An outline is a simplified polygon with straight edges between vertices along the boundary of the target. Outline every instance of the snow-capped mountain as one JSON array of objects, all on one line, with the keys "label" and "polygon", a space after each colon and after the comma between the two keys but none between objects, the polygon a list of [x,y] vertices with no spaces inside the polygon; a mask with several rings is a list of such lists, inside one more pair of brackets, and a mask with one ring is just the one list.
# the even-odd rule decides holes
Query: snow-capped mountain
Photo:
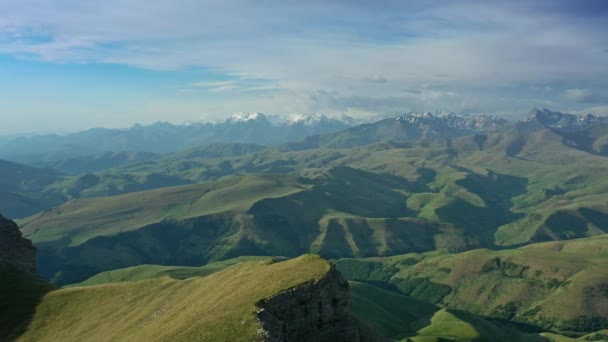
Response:
[{"label": "snow-capped mountain", "polygon": [[262,113],[254,112],[256,113],[238,113],[234,114],[229,118],[219,123],[225,123],[229,124],[250,122],[253,121],[268,121],[267,116]]},{"label": "snow-capped mountain", "polygon": [[280,115],[275,115],[269,116],[269,120],[274,124],[278,126],[286,126],[299,125],[311,127],[316,127],[324,125],[334,125],[338,124],[348,126],[353,125],[357,123],[355,119],[346,115],[336,115],[314,114],[292,113],[294,114]]},{"label": "snow-capped mountain", "polygon": [[410,142],[428,139],[449,139],[471,134],[497,130],[509,124],[506,120],[496,118],[486,115],[459,115],[451,113],[438,115],[427,112],[421,113],[409,113],[366,124],[353,127],[323,136],[315,141],[308,139],[307,144],[289,145],[296,149],[311,148],[320,146],[341,148],[362,146],[378,142]]},{"label": "snow-capped mountain", "polygon": [[427,112],[423,113],[410,113],[399,116],[394,119],[396,122],[412,124],[421,127],[427,126],[436,129],[444,128],[457,129],[465,131],[480,132],[494,130],[508,124],[507,120],[494,117],[485,114],[465,115],[460,115],[452,113],[446,113],[438,115]]},{"label": "snow-capped mountain", "polygon": [[48,135],[8,140],[0,145],[0,157],[27,162],[38,159],[51,157],[56,159],[109,152],[130,151],[161,153],[171,152],[214,143],[240,143],[266,145],[276,145],[291,141],[301,140],[308,136],[332,133],[352,126],[351,118],[318,114],[307,115],[303,114],[296,114],[284,116],[267,116],[262,113],[237,113],[226,119],[216,122],[189,122],[177,125],[166,122],[159,122],[149,125],[136,124],[127,129],[114,129],[96,128],[76,133],[64,135]]},{"label": "snow-capped mountain", "polygon": [[558,131],[570,131],[584,129],[597,124],[608,124],[608,118],[597,116],[590,114],[567,114],[546,109],[539,109],[535,108],[527,114],[525,122],[536,123]]},{"label": "snow-capped mountain", "polygon": [[282,127],[289,126],[297,126],[318,127],[328,125],[334,125],[338,124],[344,126],[351,126],[364,122],[361,120],[357,120],[349,116],[341,114],[339,115],[311,114],[298,113],[288,114],[279,114],[267,115],[263,113],[255,112],[250,113],[244,112],[232,114],[229,118],[215,122],[203,121],[188,121],[182,124],[186,126],[199,125],[211,125],[238,124],[250,122],[268,122],[274,126],[278,126]]},{"label": "snow-capped mountain", "polygon": [[[289,142],[300,142],[309,137],[305,146],[352,147],[387,141],[397,142],[436,139],[450,139],[470,134],[496,131],[510,125],[506,120],[483,114],[469,115],[460,115],[448,112],[435,113],[426,112],[422,113],[409,113],[359,125],[360,121],[344,115],[309,114],[267,115],[260,113],[238,113],[219,122],[192,122],[179,125],[163,122],[147,125],[135,125],[127,129],[115,129],[97,128],[65,135],[52,134],[0,140],[0,157],[24,163],[40,160],[61,160],[74,157],[109,152],[131,151],[159,153],[171,152],[214,143],[238,143],[264,145],[279,145]],[[608,126],[608,118],[588,114],[582,115],[565,114],[544,109],[533,109],[523,122],[515,124],[518,130],[531,132],[544,127],[565,134],[598,125]]]},{"label": "snow-capped mountain", "polygon": [[453,114],[449,114],[443,117],[449,126],[454,128],[465,129],[476,131],[484,131],[495,130],[508,124],[509,122],[507,120],[484,114],[468,115],[466,116]]}]

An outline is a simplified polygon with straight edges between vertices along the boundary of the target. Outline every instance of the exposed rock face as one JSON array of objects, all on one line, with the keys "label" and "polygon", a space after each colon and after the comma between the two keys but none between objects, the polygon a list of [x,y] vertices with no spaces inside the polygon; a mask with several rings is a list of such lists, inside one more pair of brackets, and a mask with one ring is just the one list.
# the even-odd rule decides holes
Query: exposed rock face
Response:
[{"label": "exposed rock face", "polygon": [[5,218],[0,215],[0,263],[7,263],[18,269],[32,273],[36,272],[35,262],[36,250],[31,241],[22,237],[22,235],[16,224],[12,221]]},{"label": "exposed rock face", "polygon": [[355,342],[362,341],[357,324],[349,311],[349,287],[348,282],[344,280],[338,271],[333,267],[322,279],[315,282],[299,286],[273,296],[258,303],[257,317],[262,327],[260,333],[267,342],[278,342],[313,341],[319,342],[330,341],[334,342],[343,341]]}]

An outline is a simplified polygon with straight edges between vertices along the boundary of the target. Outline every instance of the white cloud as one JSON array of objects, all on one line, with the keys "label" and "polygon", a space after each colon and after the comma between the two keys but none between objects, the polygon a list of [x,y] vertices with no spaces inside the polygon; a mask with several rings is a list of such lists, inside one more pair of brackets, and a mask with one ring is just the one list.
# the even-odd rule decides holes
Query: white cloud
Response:
[{"label": "white cloud", "polygon": [[197,87],[211,88],[218,87],[231,86],[235,85],[239,83],[239,81],[233,80],[229,80],[227,81],[204,81],[196,82],[191,84],[192,86]]},{"label": "white cloud", "polygon": [[219,86],[210,88],[210,91],[215,92],[226,92],[242,89],[242,87],[237,85],[221,85],[223,86]]},{"label": "white cloud", "polygon": [[574,102],[587,103],[595,103],[599,102],[608,101],[608,96],[603,94],[598,93],[587,89],[575,88],[570,89],[566,89],[562,94],[562,98],[566,100]]},{"label": "white cloud", "polygon": [[606,106],[600,106],[592,107],[584,111],[586,113],[591,113],[597,115],[608,116],[608,105],[604,105]]},{"label": "white cloud", "polygon": [[[149,69],[168,70],[203,67],[236,79],[190,82],[176,91],[194,96],[202,91],[238,93],[240,97],[222,103],[188,104],[188,114],[196,107],[201,112],[222,113],[228,111],[337,111],[361,113],[365,112],[448,109],[455,111],[479,111],[507,113],[549,103],[557,105],[608,101],[603,97],[578,86],[605,88],[608,77],[605,48],[608,44],[608,33],[587,19],[572,20],[557,12],[536,13],[522,3],[488,2],[438,2],[433,5],[394,1],[367,2],[317,1],[298,2],[282,1],[259,2],[227,0],[185,0],[181,1],[107,0],[76,1],[38,0],[0,1],[0,53],[32,57],[55,63],[114,63]],[[538,90],[529,88],[529,84],[542,85]],[[559,94],[564,85],[569,89]]]}]

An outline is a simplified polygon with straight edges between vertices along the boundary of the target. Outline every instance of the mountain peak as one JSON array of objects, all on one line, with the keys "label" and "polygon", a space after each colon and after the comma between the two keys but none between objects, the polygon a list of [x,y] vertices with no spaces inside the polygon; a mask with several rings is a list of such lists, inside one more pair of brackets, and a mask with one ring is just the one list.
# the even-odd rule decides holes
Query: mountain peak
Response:
[{"label": "mountain peak", "polygon": [[550,110],[545,108],[542,109],[534,108],[527,115],[525,121],[528,122],[536,122],[542,125],[556,130],[565,131],[584,129],[594,125],[607,122],[606,118],[601,117],[590,114],[568,114]]},{"label": "mountain peak", "polygon": [[356,124],[356,120],[351,117],[346,115],[330,115],[314,113],[315,114],[297,113],[291,113],[293,114],[281,115],[274,115],[269,118],[273,124],[280,126],[293,126],[297,125],[300,126],[315,127],[328,124],[350,126]]},{"label": "mountain peak", "polygon": [[440,114],[433,114],[429,112],[423,112],[421,113],[410,113],[399,116],[395,118],[395,121],[405,123],[427,126],[439,127],[439,126],[458,129],[476,131],[484,131],[496,129],[507,124],[509,121],[484,114],[466,115],[461,115],[448,112],[443,112]]},{"label": "mountain peak", "polygon": [[432,114],[428,112],[424,112],[420,113],[411,112],[395,117],[394,121],[399,122],[410,122],[408,123],[427,125],[437,121],[438,118]]},{"label": "mountain peak", "polygon": [[253,121],[267,121],[267,117],[262,113],[256,112],[252,113],[237,113],[233,115],[228,119],[223,122],[230,123],[239,123]]}]

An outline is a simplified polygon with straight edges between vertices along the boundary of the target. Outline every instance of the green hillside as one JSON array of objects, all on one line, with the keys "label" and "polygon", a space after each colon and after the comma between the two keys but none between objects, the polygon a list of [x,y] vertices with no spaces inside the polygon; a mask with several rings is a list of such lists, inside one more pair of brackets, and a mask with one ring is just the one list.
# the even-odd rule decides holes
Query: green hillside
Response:
[{"label": "green hillside", "polygon": [[21,229],[27,237],[36,242],[43,242],[68,239],[70,245],[78,245],[93,237],[105,236],[140,228],[147,225],[170,219],[183,219],[225,212],[238,211],[242,212],[247,210],[253,202],[263,199],[285,195],[302,190],[302,186],[297,183],[294,177],[252,176],[228,178],[217,182],[188,186],[166,188],[111,197],[91,198],[73,200],[59,207],[20,221]]},{"label": "green hillside", "polygon": [[[430,303],[389,290],[359,282],[350,282],[351,304],[351,311],[358,320],[366,323],[374,329],[393,340],[414,341],[440,341],[444,340],[467,341],[539,341],[550,342],[550,338],[567,340],[565,336],[554,334],[527,334],[503,324],[488,321],[480,317],[463,311],[442,309]],[[259,262],[247,262],[252,258],[246,257],[224,262],[215,263],[202,268],[166,267],[155,265],[146,265],[125,269],[111,271],[102,273],[82,283],[71,286],[86,285],[96,289],[101,284],[116,282],[132,282],[128,284],[140,284],[142,279],[166,279],[167,275],[179,279],[195,278],[211,274],[235,264],[239,259],[246,263],[239,266],[252,265],[258,268]]]},{"label": "green hillside", "polygon": [[[541,140],[554,133],[540,130],[529,136],[517,155],[510,149],[507,137],[498,133],[489,134],[480,148],[471,149],[469,137],[454,139],[450,145],[408,146],[387,143],[349,150],[319,150],[284,152],[270,149],[228,158],[196,158],[180,163],[166,163],[137,167],[128,172],[159,172],[163,169],[177,179],[198,180],[196,174],[207,172],[206,163],[222,164],[223,172],[261,172],[179,187],[169,187],[108,197],[78,199],[20,222],[26,235],[39,245],[44,256],[41,269],[44,275],[60,283],[77,282],[102,271],[145,263],[199,266],[207,262],[244,255],[279,255],[294,256],[311,251],[330,258],[383,256],[437,250],[457,252],[483,247],[516,246],[535,242],[586,237],[605,233],[608,229],[608,183],[601,175],[608,170],[607,158],[564,146],[555,139]],[[545,150],[553,147],[563,149],[557,156]],[[286,174],[264,174],[281,167]],[[61,265],[72,263],[68,272]],[[583,161],[587,168],[576,166]],[[69,260],[77,254],[79,261]],[[180,244],[182,252],[175,252]]]},{"label": "green hillside", "polygon": [[425,342],[436,341],[481,342],[514,342],[518,341],[527,342],[549,342],[546,338],[541,335],[523,333],[506,326],[496,324],[466,312],[447,309],[443,309],[438,311],[431,317],[429,325],[419,330],[416,335],[402,341]]},{"label": "green hillside", "polygon": [[408,216],[411,212],[406,206],[406,190],[420,186],[400,177],[390,177],[343,167],[328,170],[312,178],[300,178],[284,175],[250,175],[224,178],[219,181],[187,186],[166,188],[117,196],[74,200],[59,207],[20,221],[24,234],[35,242],[40,250],[39,269],[42,274],[60,284],[79,282],[102,271],[142,264],[157,264],[199,266],[205,263],[245,255],[275,255],[296,256],[310,251],[328,257],[388,255],[445,248],[457,250],[467,249],[466,231],[453,226]]},{"label": "green hillside", "polygon": [[140,265],[127,268],[108,271],[100,273],[80,283],[68,285],[64,287],[89,286],[121,282],[136,281],[158,278],[168,276],[172,278],[181,280],[193,277],[199,277],[206,276],[242,262],[267,260],[276,262],[287,259],[283,257],[268,257],[262,256],[258,257],[244,256],[232,259],[215,262],[199,267],[173,266],[151,265]]},{"label": "green hillside", "polygon": [[72,288],[53,291],[45,296],[37,307],[27,331],[19,337],[17,341],[105,341],[118,339],[124,340],[189,341],[195,340],[238,341],[256,341],[261,339],[258,334],[259,324],[254,317],[257,302],[279,292],[323,277],[330,269],[329,263],[318,257],[309,255],[283,262],[273,264],[266,261],[248,262],[242,263],[205,277],[196,277],[185,280],[176,280],[166,277],[141,281]]},{"label": "green hillside", "polygon": [[[329,170],[346,167],[386,177],[390,176],[408,184],[407,188],[396,186],[402,193],[410,210],[406,217],[418,217],[476,232],[464,242],[463,249],[485,246],[515,246],[535,242],[591,236],[608,232],[608,182],[602,175],[608,171],[608,159],[592,148],[583,148],[581,144],[566,143],[573,139],[547,128],[531,127],[527,124],[509,126],[499,131],[462,136],[393,142],[375,138],[369,141],[369,145],[352,148],[331,148],[324,146],[301,150],[274,148],[262,148],[256,145],[226,144],[209,145],[190,150],[168,154],[152,160],[128,164],[96,173],[56,179],[42,188],[39,193],[58,197],[56,201],[36,207],[46,209],[69,199],[119,195],[128,193],[217,180],[225,176],[251,174],[285,175],[310,178],[325,174]],[[592,138],[602,139],[605,129],[600,127],[587,134]],[[601,148],[601,142],[592,141],[593,148]],[[578,212],[580,208],[593,211],[588,214]],[[34,198],[30,192],[24,199]],[[353,133],[349,129],[339,134]],[[365,131],[365,125],[356,129]],[[343,175],[331,175],[337,179]],[[356,181],[345,177],[344,181]]]},{"label": "green hillside", "polygon": [[0,211],[8,217],[15,218],[25,217],[36,213],[55,205],[59,205],[67,199],[60,194],[43,191],[44,187],[54,183],[62,179],[61,175],[48,169],[41,169],[27,166],[3,160],[0,160]]},{"label": "green hillside", "polygon": [[58,171],[68,175],[78,175],[100,171],[124,165],[153,160],[159,158],[158,154],[146,152],[124,151],[118,152],[108,152],[97,154],[73,156],[65,159],[58,159],[52,158],[49,160],[42,160],[38,159],[35,163],[40,166]]},{"label": "green hillside", "polygon": [[430,303],[406,296],[395,291],[385,289],[361,282],[350,281],[351,303],[351,310],[354,316],[372,326],[384,335],[393,339],[400,339],[409,336],[416,335],[417,330],[428,325],[429,319],[440,308]]},{"label": "green hillside", "polygon": [[395,340],[404,341],[485,341],[490,342],[543,341],[548,342],[547,339],[537,334],[525,333],[507,325],[489,321],[478,316],[463,311],[448,309],[443,309],[430,303],[400,293],[394,289],[390,290],[371,285],[372,284],[351,281],[351,309],[354,315],[360,320],[367,323],[385,335]]},{"label": "green hillside", "polygon": [[[190,158],[181,160],[159,161],[145,165],[116,170],[123,173],[146,172],[163,173],[194,182],[210,180],[230,174],[255,173],[290,174],[312,177],[333,168],[347,166],[359,170],[403,178],[417,185],[406,191],[408,207],[413,211],[410,215],[463,226],[466,221],[467,230],[475,229],[483,233],[483,245],[514,246],[534,242],[592,236],[608,231],[608,182],[602,175],[608,172],[608,159],[590,149],[583,149],[565,142],[565,137],[547,128],[530,128],[524,125],[514,125],[500,131],[445,139],[406,142],[402,143],[370,141],[370,145],[354,148],[330,148],[324,147],[302,150],[267,149],[244,155],[227,158]],[[578,212],[580,208],[591,209],[594,220]],[[480,217],[495,217],[490,221],[479,221]]]},{"label": "green hillside", "polygon": [[49,185],[44,188],[44,192],[60,194],[64,196],[65,200],[81,198],[112,196],[128,193],[182,185],[191,184],[194,182],[171,175],[144,172],[134,173],[109,173],[96,174],[88,173],[71,177],[66,177]]},{"label": "green hillside", "polygon": [[558,242],[539,243],[516,249],[497,251],[482,249],[457,254],[441,253],[409,254],[387,258],[345,259],[337,261],[337,268],[349,279],[356,280],[375,281],[393,286],[403,294],[451,308],[463,310],[476,314],[515,323],[526,329],[542,328],[574,335],[580,335],[608,328],[608,297],[606,293],[608,274],[605,270],[608,265],[608,234],[597,237]]},{"label": "green hillside", "polygon": [[[348,145],[348,132],[333,136],[337,139],[326,145],[323,139],[270,149],[257,146],[211,146],[175,153],[90,174],[54,178],[43,184],[39,194],[59,197],[57,206],[21,220],[22,230],[39,248],[38,267],[42,276],[59,285],[72,284],[87,285],[144,280],[166,275],[178,279],[201,275],[215,275],[242,255],[295,257],[308,252],[332,259],[352,282],[352,310],[358,319],[396,340],[435,341],[447,340],[470,341],[554,341],[601,339],[602,329],[608,329],[607,265],[608,199],[608,162],[604,149],[604,127],[578,136],[527,124],[511,126],[499,131],[440,139],[425,136],[403,142],[372,138],[369,145]],[[27,201],[35,192],[14,192]],[[362,131],[355,139],[368,139]]]}]

